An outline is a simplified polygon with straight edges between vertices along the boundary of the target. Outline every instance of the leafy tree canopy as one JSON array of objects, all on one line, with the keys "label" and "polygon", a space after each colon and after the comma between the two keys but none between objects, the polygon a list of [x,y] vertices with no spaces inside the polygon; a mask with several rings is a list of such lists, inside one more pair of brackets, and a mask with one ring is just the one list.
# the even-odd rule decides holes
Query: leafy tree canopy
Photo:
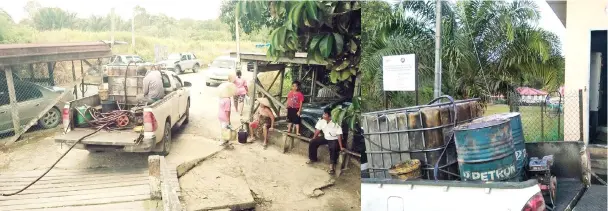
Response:
[{"label": "leafy tree canopy", "polygon": [[327,67],[330,71],[330,80],[334,83],[350,80],[357,76],[361,52],[360,46],[361,42],[361,10],[360,3],[355,1],[253,1],[224,1],[222,19],[225,23],[233,21],[235,13],[239,15],[241,29],[246,33],[250,33],[258,29],[265,27],[272,29],[268,39],[271,44],[267,52],[268,56],[275,58],[283,56],[294,58],[296,52],[307,52],[308,59],[322,63],[328,63]]}]

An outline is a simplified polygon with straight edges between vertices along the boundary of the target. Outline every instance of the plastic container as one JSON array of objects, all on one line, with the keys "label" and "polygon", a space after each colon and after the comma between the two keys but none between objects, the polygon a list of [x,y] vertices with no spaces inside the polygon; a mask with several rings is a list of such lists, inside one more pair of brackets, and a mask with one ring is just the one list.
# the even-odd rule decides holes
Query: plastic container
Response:
[{"label": "plastic container", "polygon": [[112,100],[101,101],[102,109],[102,113],[108,113],[118,109],[117,106],[116,101]]},{"label": "plastic container", "polygon": [[92,118],[91,113],[87,112],[87,107],[85,106],[81,106],[76,108],[79,111],[76,118],[76,124],[78,125],[82,125],[88,123],[86,122],[92,120]]}]

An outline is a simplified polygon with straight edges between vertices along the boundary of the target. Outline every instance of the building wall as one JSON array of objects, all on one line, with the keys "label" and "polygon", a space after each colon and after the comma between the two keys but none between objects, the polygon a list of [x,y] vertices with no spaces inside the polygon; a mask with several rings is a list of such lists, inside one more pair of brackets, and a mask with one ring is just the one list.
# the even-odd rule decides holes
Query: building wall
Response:
[{"label": "building wall", "polygon": [[[564,48],[565,56],[565,95],[568,97],[564,105],[565,113],[565,122],[564,135],[565,140],[572,141],[579,140],[580,131],[576,125],[579,125],[579,117],[576,115],[579,111],[579,103],[575,96],[579,89],[583,89],[583,122],[589,122],[588,112],[589,102],[588,98],[590,59],[590,35],[592,30],[608,30],[608,15],[605,10],[608,5],[608,0],[568,0],[567,13],[566,40]],[[584,140],[588,142],[588,124],[583,124]]]}]

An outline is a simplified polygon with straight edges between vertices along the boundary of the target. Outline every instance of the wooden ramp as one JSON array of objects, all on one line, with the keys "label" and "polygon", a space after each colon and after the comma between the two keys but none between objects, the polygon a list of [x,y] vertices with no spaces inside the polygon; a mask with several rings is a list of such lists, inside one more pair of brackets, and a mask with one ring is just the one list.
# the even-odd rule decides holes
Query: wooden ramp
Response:
[{"label": "wooden ramp", "polygon": [[[150,190],[147,167],[140,169],[106,169],[84,170],[52,170],[38,182],[18,195],[6,197],[0,196],[0,210],[4,211],[15,210],[36,210],[40,209],[53,210],[156,210],[156,202],[150,202]],[[42,170],[34,171],[0,173],[0,192],[4,193],[16,191],[28,184],[42,174]]]}]

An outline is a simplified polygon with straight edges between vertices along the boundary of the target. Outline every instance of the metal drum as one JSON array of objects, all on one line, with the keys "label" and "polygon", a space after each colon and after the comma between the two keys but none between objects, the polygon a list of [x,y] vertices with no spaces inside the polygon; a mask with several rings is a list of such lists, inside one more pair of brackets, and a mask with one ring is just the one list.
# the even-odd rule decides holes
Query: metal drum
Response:
[{"label": "metal drum", "polygon": [[519,173],[520,179],[523,180],[525,179],[525,167],[528,163],[528,157],[525,146],[525,138],[523,132],[521,117],[520,113],[516,112],[512,112],[510,113],[502,114],[503,117],[510,119],[511,134],[512,136],[515,150],[516,160],[517,160],[516,167]]},{"label": "metal drum", "polygon": [[477,120],[470,123],[459,126],[454,129],[456,146],[461,179],[467,181],[512,181],[517,180],[517,173],[515,151],[513,141],[511,134],[510,121],[505,118],[496,117],[495,119],[484,118],[485,121]]},{"label": "metal drum", "polygon": [[525,167],[528,162],[528,158],[525,146],[525,141],[521,119],[520,113],[516,112],[509,113],[496,114],[478,119],[474,120],[474,122],[480,122],[500,118],[508,119],[510,122],[511,134],[515,150],[516,162],[516,167],[520,181],[525,180]]}]

